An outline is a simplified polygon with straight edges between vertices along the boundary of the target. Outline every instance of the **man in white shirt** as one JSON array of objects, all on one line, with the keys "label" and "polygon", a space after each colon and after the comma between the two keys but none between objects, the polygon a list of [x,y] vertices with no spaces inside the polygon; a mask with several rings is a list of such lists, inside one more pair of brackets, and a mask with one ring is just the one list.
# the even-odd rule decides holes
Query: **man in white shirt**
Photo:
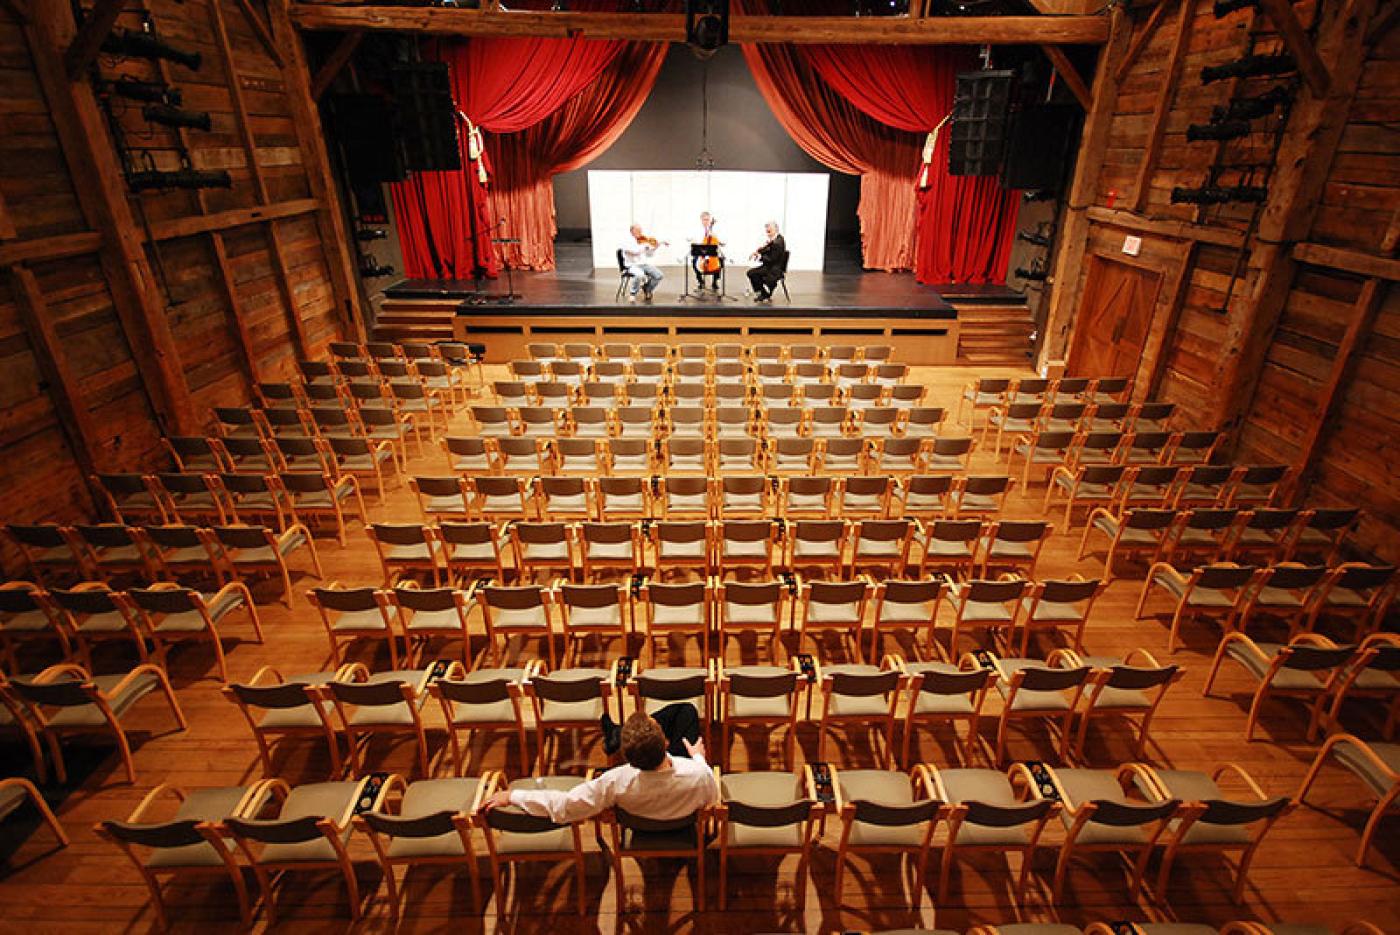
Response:
[{"label": "man in white shirt", "polygon": [[630,277],[629,302],[635,302],[639,289],[643,292],[645,300],[649,302],[663,275],[651,262],[659,244],[656,239],[645,236],[641,225],[633,223],[629,230],[629,237],[624,239],[619,248],[623,257],[623,262]]},{"label": "man in white shirt", "polygon": [[690,756],[673,756],[667,752],[668,740],[659,722],[643,712],[635,712],[621,727],[621,750],[627,762],[567,791],[517,789],[498,792],[481,805],[485,809],[515,806],[528,813],[561,824],[584,820],[617,805],[636,816],[659,821],[675,821],[717,803],[720,789],[706,758],[703,740],[682,742]]}]

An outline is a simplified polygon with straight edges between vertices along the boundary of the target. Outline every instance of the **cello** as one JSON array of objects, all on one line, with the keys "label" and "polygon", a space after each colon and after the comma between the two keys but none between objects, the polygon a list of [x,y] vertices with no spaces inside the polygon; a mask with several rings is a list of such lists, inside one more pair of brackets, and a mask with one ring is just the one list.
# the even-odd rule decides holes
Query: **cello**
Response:
[{"label": "cello", "polygon": [[[716,255],[704,257],[700,265],[700,274],[716,275],[721,271],[722,263],[717,250]],[[712,233],[716,218],[711,217],[710,224],[706,227],[704,236],[701,242],[704,245],[718,247],[722,245],[717,236]]]}]

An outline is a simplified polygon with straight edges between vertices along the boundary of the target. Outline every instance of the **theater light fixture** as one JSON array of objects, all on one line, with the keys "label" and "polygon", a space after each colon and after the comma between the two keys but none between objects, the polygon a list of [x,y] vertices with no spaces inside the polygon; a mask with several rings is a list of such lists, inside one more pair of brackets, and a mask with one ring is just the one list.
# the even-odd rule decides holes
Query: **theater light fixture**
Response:
[{"label": "theater light fixture", "polygon": [[128,177],[128,184],[133,192],[141,192],[151,190],[180,189],[232,188],[232,179],[228,172],[223,170],[200,170],[186,168],[173,171],[144,170],[131,173]]},{"label": "theater light fixture", "polygon": [[366,254],[360,254],[359,274],[364,278],[377,278],[394,274],[394,267],[390,265],[381,265],[372,257]]},{"label": "theater light fixture", "polygon": [[1035,232],[1021,231],[1017,233],[1016,238],[1021,241],[1042,247],[1049,247],[1051,244],[1051,237],[1047,234],[1040,232]]},{"label": "theater light fixture", "polygon": [[728,42],[729,15],[729,0],[686,0],[686,42],[698,53],[707,56],[713,53]]},{"label": "theater light fixture", "polygon": [[112,93],[127,99],[173,106],[179,106],[182,102],[182,93],[180,89],[157,82],[142,81],[123,77],[106,85]]},{"label": "theater light fixture", "polygon": [[1208,141],[1226,141],[1240,138],[1248,135],[1251,131],[1251,126],[1248,121],[1238,120],[1217,123],[1188,125],[1186,132],[1186,138],[1188,142]]},{"label": "theater light fixture", "polygon": [[202,60],[199,52],[189,52],[170,45],[161,40],[151,33],[133,30],[121,29],[115,31],[102,42],[101,50],[110,54],[153,60],[162,59],[174,62],[192,70],[199,70]]},{"label": "theater light fixture", "polygon": [[163,104],[151,104],[142,107],[142,115],[147,121],[171,127],[196,129],[208,132],[212,126],[210,113],[190,111]]},{"label": "theater light fixture", "polygon": [[382,228],[366,228],[356,231],[355,236],[358,241],[370,241],[386,239],[388,235],[387,229]]},{"label": "theater light fixture", "polygon": [[1233,120],[1252,120],[1270,115],[1277,107],[1289,105],[1293,98],[1293,91],[1286,85],[1278,85],[1268,91],[1253,97],[1232,98],[1226,105],[1213,107],[1211,123],[1223,123]]},{"label": "theater light fixture", "polygon": [[1204,186],[1197,188],[1173,187],[1170,200],[1174,204],[1186,204],[1209,205],[1237,202],[1262,203],[1267,196],[1267,189],[1259,186],[1239,185],[1226,187],[1216,186]]},{"label": "theater light fixture", "polygon": [[1249,55],[1220,65],[1203,67],[1201,71],[1201,82],[1206,84],[1223,79],[1257,77],[1296,71],[1296,66],[1291,56],[1284,54],[1266,54],[1262,55]]}]

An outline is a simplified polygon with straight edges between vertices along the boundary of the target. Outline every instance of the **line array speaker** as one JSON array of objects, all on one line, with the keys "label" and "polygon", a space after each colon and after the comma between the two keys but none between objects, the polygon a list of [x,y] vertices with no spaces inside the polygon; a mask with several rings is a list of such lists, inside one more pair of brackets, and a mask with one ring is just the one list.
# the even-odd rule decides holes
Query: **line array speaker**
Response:
[{"label": "line array speaker", "polygon": [[1058,193],[1064,185],[1079,136],[1079,125],[1083,110],[1076,104],[1037,104],[1024,107],[1011,116],[1002,182],[1004,188],[1043,191]]},{"label": "line array speaker", "polygon": [[397,64],[392,71],[392,83],[405,152],[406,168],[412,171],[430,170],[435,171],[461,169],[461,162],[456,123],[456,109],[451,95],[449,71],[446,63]]},{"label": "line array speaker", "polygon": [[949,174],[956,176],[998,175],[1001,170],[1006,147],[1007,117],[1015,72],[1011,70],[988,70],[957,75],[949,150]]}]

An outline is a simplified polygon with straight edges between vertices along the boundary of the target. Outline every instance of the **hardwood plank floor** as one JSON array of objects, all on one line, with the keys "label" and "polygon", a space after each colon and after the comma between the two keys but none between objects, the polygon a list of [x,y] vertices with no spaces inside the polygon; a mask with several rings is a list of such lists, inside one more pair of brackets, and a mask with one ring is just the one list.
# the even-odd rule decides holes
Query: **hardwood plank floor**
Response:
[{"label": "hardwood plank floor", "polygon": [[[1019,909],[1009,894],[1015,876],[1002,858],[959,863],[949,901],[935,905],[936,873],[910,912],[892,859],[857,863],[840,893],[833,890],[839,821],[829,821],[801,908],[793,889],[796,861],[740,860],[731,871],[729,911],[692,912],[692,876],[674,864],[630,865],[621,891],[586,833],[589,847],[588,912],[574,912],[571,876],[563,869],[527,869],[504,898],[489,891],[484,912],[473,905],[465,876],[437,870],[415,870],[406,888],[403,931],[620,932],[722,932],[875,930],[920,924],[962,931],[976,924],[1018,921],[1175,920],[1219,924],[1240,919],[1307,921],[1334,926],[1365,918],[1390,931],[1400,929],[1400,849],[1392,817],[1382,829],[1365,870],[1351,862],[1371,800],[1351,774],[1335,767],[1326,769],[1306,805],[1283,817],[1258,854],[1242,906],[1230,903],[1231,866],[1213,855],[1184,855],[1159,902],[1131,897],[1120,860],[1109,856],[1084,858],[1072,869],[1063,900],[1048,897],[1055,850],[1040,853],[1029,895]],[[179,733],[158,699],[147,699],[129,713],[139,782],[127,786],[115,750],[57,809],[73,843],[60,851],[40,828],[0,868],[0,932],[147,932],[157,925],[144,886],[123,855],[90,832],[95,821],[124,817],[153,786],[167,782],[187,789],[245,783],[258,777],[257,752],[242,720],[222,697],[211,651],[194,644],[173,650],[171,671],[190,727]],[[1200,695],[1219,633],[1205,625],[1187,625],[1184,648],[1169,658],[1187,668],[1184,681],[1172,689],[1154,727],[1149,761],[1176,768],[1209,770],[1228,761],[1244,765],[1269,794],[1294,794],[1317,748],[1305,740],[1302,707],[1279,701],[1266,707],[1255,743],[1242,739],[1250,682],[1238,668],[1226,668],[1211,699]],[[329,664],[324,631],[302,593],[316,581],[301,574],[291,612],[277,602],[277,586],[258,588],[266,642],[257,646],[238,621],[227,632],[230,676],[244,681],[265,664],[290,674],[320,670]],[[282,929],[311,932],[388,929],[392,924],[371,848],[357,835],[352,841],[368,915],[360,926],[351,926],[341,881],[332,875],[298,875],[278,890]],[[1120,656],[1139,646],[1167,659],[1165,619],[1132,620],[1142,574],[1140,566],[1112,583],[1097,605],[1085,641],[1094,654]],[[239,929],[232,889],[226,885],[181,885],[168,889],[168,909],[176,931],[223,932]],[[380,570],[364,532],[355,524],[345,549],[326,536],[319,539],[328,582],[378,585]],[[1101,554],[1075,561],[1080,527],[1069,533],[1059,529],[1044,553],[1038,578],[1101,574]],[[279,747],[278,774],[292,783],[323,780],[329,769],[320,743],[286,741]],[[1128,736],[1122,725],[1091,731],[1088,762],[1105,768],[1132,758]],[[918,368],[912,378],[930,385],[930,403],[952,407],[970,371],[957,368]],[[411,493],[392,488],[384,505],[370,504],[373,519],[418,521]],[[1054,760],[1044,729],[1013,732],[1010,756]],[[373,767],[413,773],[412,745],[374,745]],[[944,766],[958,762],[945,736],[920,732],[917,758]],[[843,766],[874,766],[870,745],[858,738],[829,750],[827,758]],[[472,771],[515,768],[514,747],[495,742],[474,759]],[[1007,513],[1018,518],[1039,516],[1043,487],[1036,482],[1030,491],[1013,491]],[[760,741],[735,744],[730,769],[762,768]],[[442,732],[431,735],[436,775],[449,775],[452,761]],[[444,459],[436,448],[411,463],[410,472],[442,474]],[[387,653],[361,643],[350,657],[388,669]],[[801,729],[799,760],[816,758],[815,724]],[[574,765],[602,765],[602,751],[587,747]],[[998,471],[989,453],[976,452],[973,471]],[[101,657],[105,672],[124,666],[127,659],[115,653]],[[716,905],[717,857],[711,856],[710,906]],[[428,707],[429,725],[439,725],[439,712]],[[731,643],[729,661],[738,661],[742,649]]]}]

